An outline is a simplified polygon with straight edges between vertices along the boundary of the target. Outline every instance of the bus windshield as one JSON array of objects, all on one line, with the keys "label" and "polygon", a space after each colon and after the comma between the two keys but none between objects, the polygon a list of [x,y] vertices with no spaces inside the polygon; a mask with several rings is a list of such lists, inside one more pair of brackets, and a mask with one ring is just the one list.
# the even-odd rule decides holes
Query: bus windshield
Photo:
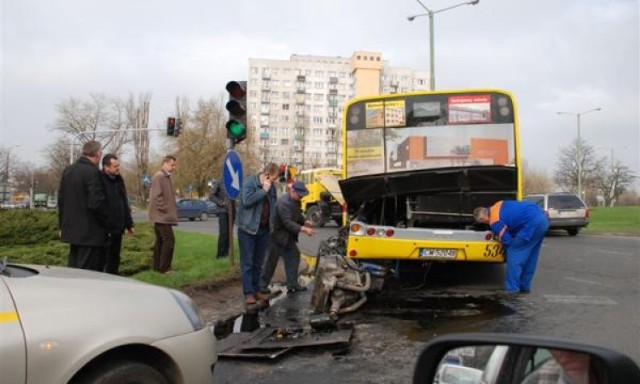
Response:
[{"label": "bus windshield", "polygon": [[353,102],[347,107],[345,123],[345,174],[347,178],[358,176],[457,167],[482,166],[499,166],[516,167],[515,116],[513,101],[508,94],[496,91],[464,91],[444,93],[390,95]]}]

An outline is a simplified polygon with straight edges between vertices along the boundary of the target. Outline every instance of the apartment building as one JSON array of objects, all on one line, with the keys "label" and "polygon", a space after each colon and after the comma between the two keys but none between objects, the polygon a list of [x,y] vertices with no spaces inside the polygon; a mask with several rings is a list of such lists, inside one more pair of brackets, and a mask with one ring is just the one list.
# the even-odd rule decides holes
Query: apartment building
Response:
[{"label": "apartment building", "polygon": [[428,89],[428,72],[389,66],[378,52],[356,51],[348,58],[340,57],[305,55],[292,55],[289,60],[249,59],[248,98],[247,96],[249,133],[248,138],[257,149],[263,162],[290,163],[302,169],[322,167],[341,167],[342,156],[341,139],[341,122],[344,106],[348,100],[357,97]]}]

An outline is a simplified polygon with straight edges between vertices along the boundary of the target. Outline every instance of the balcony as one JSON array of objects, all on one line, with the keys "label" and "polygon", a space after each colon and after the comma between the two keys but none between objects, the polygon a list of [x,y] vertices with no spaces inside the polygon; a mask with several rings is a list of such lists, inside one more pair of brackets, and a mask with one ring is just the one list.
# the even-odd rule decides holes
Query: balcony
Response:
[{"label": "balcony", "polygon": [[304,94],[296,94],[295,100],[296,104],[301,104],[301,105],[305,104],[306,100]]},{"label": "balcony", "polygon": [[334,96],[338,94],[338,90],[336,89],[329,89],[329,95],[334,95]]},{"label": "balcony", "polygon": [[306,88],[304,87],[297,87],[296,92],[298,94],[305,94],[306,92]]},{"label": "balcony", "polygon": [[260,140],[268,140],[269,138],[269,133],[267,132],[261,132],[259,138],[260,136]]},{"label": "balcony", "polygon": [[302,75],[298,75],[296,79],[298,83],[299,82],[304,83],[306,80],[306,76]]},{"label": "balcony", "polygon": [[337,84],[338,82],[338,78],[336,77],[330,77],[329,82],[331,84]]},{"label": "balcony", "polygon": [[294,137],[295,140],[300,141],[304,139],[304,134],[295,134]]},{"label": "balcony", "polygon": [[262,79],[265,80],[270,80],[271,78],[271,73],[269,72],[263,72],[262,75]]},{"label": "balcony", "polygon": [[330,98],[328,101],[329,108],[330,107],[337,107],[338,105],[338,101],[335,99]]}]

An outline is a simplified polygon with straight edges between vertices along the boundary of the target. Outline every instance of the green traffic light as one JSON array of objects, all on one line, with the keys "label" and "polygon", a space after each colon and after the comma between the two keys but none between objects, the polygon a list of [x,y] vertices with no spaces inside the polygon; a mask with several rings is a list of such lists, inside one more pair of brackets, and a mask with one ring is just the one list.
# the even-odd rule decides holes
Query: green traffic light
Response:
[{"label": "green traffic light", "polygon": [[227,128],[229,132],[233,138],[238,138],[242,137],[245,133],[245,126],[239,122],[238,121],[232,120],[227,123]]}]

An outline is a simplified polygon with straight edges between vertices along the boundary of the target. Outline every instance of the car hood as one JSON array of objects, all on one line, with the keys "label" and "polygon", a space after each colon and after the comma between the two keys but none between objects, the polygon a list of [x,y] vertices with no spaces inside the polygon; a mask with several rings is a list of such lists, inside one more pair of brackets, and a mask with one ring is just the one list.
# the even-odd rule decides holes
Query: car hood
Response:
[{"label": "car hood", "polygon": [[[27,265],[23,265],[12,277],[2,276],[2,281],[7,287],[13,299],[27,341],[41,342],[45,340],[83,340],[78,335],[85,335],[84,341],[88,343],[103,344],[130,342],[150,343],[160,339],[193,332],[192,326],[169,289],[117,276],[97,272],[68,268]],[[67,344],[67,348],[80,347]]]}]

